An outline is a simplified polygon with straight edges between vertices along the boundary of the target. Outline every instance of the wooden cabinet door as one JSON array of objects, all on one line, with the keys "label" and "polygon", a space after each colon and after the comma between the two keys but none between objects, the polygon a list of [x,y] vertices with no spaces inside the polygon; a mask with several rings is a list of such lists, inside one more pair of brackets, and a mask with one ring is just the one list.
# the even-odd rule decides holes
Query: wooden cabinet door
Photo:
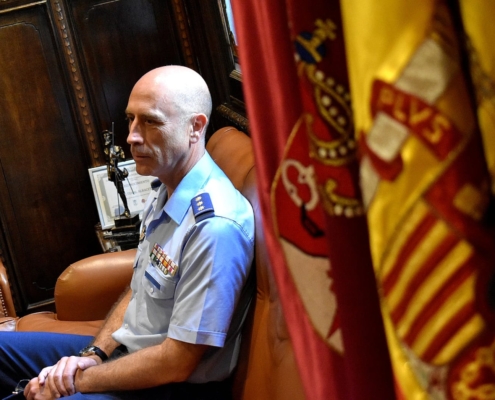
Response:
[{"label": "wooden cabinet door", "polygon": [[37,1],[32,6],[28,3],[0,13],[0,216],[2,231],[1,239],[2,255],[6,261],[19,313],[41,308],[53,298],[53,288],[58,276],[70,263],[97,252],[98,246],[93,227],[97,220],[85,159],[85,152],[72,109],[67,77],[63,67],[49,13],[49,4]]},{"label": "wooden cabinet door", "polygon": [[140,77],[153,68],[171,64],[184,65],[185,61],[181,49],[181,41],[177,31],[177,25],[172,1],[154,0],[72,0],[66,3],[67,19],[71,22],[75,42],[81,65],[86,77],[86,84],[94,111],[96,123],[100,130],[111,129],[113,121],[115,125],[115,143],[124,149],[127,158],[131,158],[129,147],[126,142],[128,127],[125,118],[125,113],[128,97],[135,83]]}]

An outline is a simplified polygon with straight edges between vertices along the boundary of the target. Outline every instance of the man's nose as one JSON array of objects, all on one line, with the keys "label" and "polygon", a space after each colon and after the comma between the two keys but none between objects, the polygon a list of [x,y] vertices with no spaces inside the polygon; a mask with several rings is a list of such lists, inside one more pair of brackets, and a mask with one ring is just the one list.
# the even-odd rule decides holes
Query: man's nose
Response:
[{"label": "man's nose", "polygon": [[143,142],[143,139],[140,128],[139,129],[139,124],[134,119],[129,125],[129,133],[127,138],[127,142],[128,144],[141,143]]}]

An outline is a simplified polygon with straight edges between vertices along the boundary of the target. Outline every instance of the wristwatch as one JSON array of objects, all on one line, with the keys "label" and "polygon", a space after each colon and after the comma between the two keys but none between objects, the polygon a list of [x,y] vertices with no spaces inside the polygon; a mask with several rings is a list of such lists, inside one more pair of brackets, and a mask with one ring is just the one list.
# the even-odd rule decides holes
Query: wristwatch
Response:
[{"label": "wristwatch", "polygon": [[99,347],[92,345],[90,345],[79,351],[79,356],[84,357],[93,355],[97,355],[102,361],[106,361],[108,358],[107,354],[100,349]]}]

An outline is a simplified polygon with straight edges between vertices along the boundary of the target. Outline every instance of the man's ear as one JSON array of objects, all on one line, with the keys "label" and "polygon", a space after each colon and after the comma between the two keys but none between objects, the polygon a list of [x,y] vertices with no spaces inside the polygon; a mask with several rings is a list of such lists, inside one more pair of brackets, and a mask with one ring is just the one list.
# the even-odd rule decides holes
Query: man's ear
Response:
[{"label": "man's ear", "polygon": [[190,139],[191,143],[196,143],[202,138],[203,138],[206,133],[205,131],[207,126],[208,120],[208,119],[205,114],[197,114],[193,117],[192,130],[190,134]]}]

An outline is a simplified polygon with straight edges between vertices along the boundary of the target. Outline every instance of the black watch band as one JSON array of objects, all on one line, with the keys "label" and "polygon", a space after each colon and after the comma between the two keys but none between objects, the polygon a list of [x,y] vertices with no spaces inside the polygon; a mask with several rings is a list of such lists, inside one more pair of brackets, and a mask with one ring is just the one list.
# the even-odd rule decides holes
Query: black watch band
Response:
[{"label": "black watch band", "polygon": [[100,349],[99,347],[92,345],[90,345],[83,349],[79,352],[79,356],[84,357],[86,356],[97,355],[103,362],[107,360],[108,358],[107,354]]}]

